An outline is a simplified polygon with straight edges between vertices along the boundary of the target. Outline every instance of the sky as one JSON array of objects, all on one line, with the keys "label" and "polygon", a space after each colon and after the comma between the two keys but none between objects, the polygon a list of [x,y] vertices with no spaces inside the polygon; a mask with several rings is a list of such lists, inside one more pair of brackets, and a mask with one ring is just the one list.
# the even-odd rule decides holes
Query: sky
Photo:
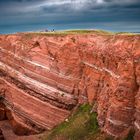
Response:
[{"label": "sky", "polygon": [[0,0],[0,34],[28,31],[38,31],[46,29],[52,30],[53,29],[57,30],[74,29],[99,29],[112,31],[117,32],[140,32],[140,0]]}]

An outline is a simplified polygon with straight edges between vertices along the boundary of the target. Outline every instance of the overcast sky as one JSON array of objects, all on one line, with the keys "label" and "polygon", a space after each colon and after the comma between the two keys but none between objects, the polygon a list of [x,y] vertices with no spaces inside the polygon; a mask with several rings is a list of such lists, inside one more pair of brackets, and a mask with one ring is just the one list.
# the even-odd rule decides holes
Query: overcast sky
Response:
[{"label": "overcast sky", "polygon": [[42,30],[47,28],[50,29],[60,30],[63,29],[101,29],[113,31],[123,31],[140,32],[140,0],[0,0],[0,33],[12,33],[16,32],[25,31]]}]

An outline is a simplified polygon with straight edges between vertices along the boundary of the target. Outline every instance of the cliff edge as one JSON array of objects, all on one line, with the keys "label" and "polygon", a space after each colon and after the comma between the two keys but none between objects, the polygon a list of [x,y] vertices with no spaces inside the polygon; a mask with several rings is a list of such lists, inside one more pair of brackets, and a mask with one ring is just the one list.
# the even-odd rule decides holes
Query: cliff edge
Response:
[{"label": "cliff edge", "polygon": [[20,135],[28,135],[42,132],[45,130],[50,130],[54,127],[59,124],[67,118],[78,104],[89,103],[93,106],[92,110],[97,112],[98,123],[102,131],[117,138],[121,138],[127,135],[131,129],[135,130],[135,140],[139,140],[140,136],[140,75],[140,35],[110,35],[90,33],[84,34],[47,35],[43,34],[36,34],[28,33],[26,34],[2,35],[0,37],[0,101],[2,105],[0,107],[0,120],[8,118],[13,128],[14,132]]}]

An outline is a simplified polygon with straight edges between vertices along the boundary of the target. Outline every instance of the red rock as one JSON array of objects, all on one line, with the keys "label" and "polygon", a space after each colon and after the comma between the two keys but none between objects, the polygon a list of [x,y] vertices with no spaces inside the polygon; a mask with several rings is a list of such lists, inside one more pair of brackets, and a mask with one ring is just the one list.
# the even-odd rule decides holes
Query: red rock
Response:
[{"label": "red rock", "polygon": [[105,132],[115,137],[125,137],[131,129],[135,128],[135,139],[137,140],[140,136],[140,92],[139,88],[140,82],[140,67],[139,63],[140,53],[140,36],[136,35],[132,36],[126,35],[98,35],[94,34],[78,35],[52,36],[30,35],[29,39],[27,34],[23,34],[21,35],[13,35],[1,36],[0,43],[0,89],[5,89],[5,100],[3,101],[10,112],[10,115],[7,115],[13,127],[13,130],[20,135],[25,134],[30,134],[42,132],[45,129],[51,129],[67,118],[74,107],[79,103],[89,102],[91,104],[96,104],[96,109],[93,105],[94,110],[97,110],[99,126]]},{"label": "red rock", "polygon": [[0,131],[0,140],[4,140],[3,134],[1,128]]}]

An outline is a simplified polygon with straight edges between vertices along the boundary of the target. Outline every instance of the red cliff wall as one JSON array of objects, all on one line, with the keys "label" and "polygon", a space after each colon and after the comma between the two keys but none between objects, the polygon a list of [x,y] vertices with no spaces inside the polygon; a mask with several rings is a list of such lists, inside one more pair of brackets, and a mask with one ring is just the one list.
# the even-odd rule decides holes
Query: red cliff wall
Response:
[{"label": "red cliff wall", "polygon": [[89,103],[93,104],[93,110],[96,110],[98,114],[98,119],[99,125],[104,132],[116,137],[122,137],[128,134],[131,129],[135,129],[135,139],[138,140],[140,137],[140,93],[139,89],[140,83],[140,36],[114,35],[115,36],[90,34],[80,35],[48,36],[25,34],[21,35],[9,35],[0,37],[0,93],[3,99],[1,99],[9,111],[6,111],[8,117],[13,127],[14,131],[20,135],[25,134],[38,133],[46,129],[50,129],[61,122],[68,117],[73,108],[79,103],[89,102]]}]

